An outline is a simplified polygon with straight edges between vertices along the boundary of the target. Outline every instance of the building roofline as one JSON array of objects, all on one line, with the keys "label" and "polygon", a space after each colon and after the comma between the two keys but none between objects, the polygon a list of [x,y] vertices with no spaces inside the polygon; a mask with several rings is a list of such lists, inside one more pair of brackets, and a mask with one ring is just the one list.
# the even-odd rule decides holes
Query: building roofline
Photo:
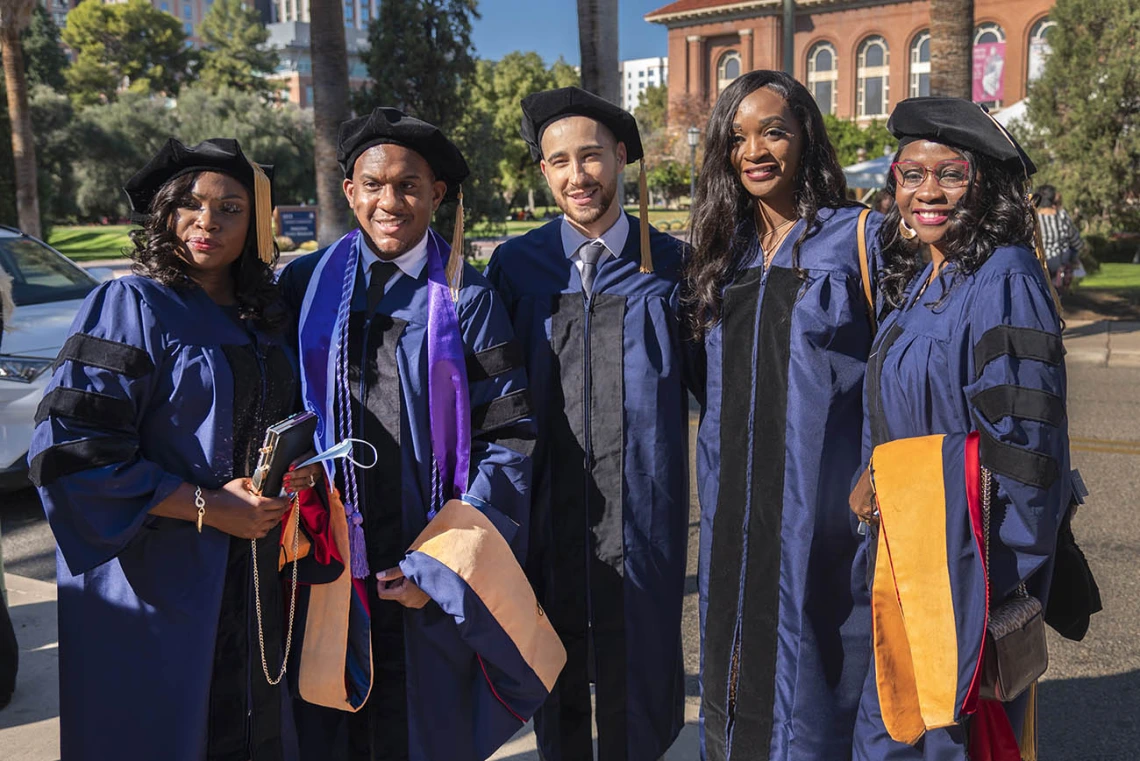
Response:
[{"label": "building roofline", "polygon": [[780,0],[743,0],[736,2],[727,2],[723,5],[662,13],[669,5],[665,6],[657,11],[650,12],[643,17],[646,22],[668,24],[670,22],[710,15],[718,15],[731,12],[780,5]]},{"label": "building roofline", "polygon": [[[776,12],[782,7],[782,0],[726,0],[720,4],[698,8],[694,8],[668,12],[668,8],[679,3],[675,2],[647,14],[642,18],[648,22],[672,26],[680,22],[706,17],[730,15],[738,16],[754,10],[771,9]],[[796,0],[797,13],[805,6],[851,5],[860,6],[892,4],[903,0]]]}]

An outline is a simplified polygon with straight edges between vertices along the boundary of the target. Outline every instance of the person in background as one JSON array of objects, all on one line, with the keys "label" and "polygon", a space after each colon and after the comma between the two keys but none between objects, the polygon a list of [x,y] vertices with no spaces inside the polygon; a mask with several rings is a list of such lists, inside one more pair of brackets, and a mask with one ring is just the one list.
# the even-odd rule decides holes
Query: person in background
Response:
[{"label": "person in background", "polygon": [[870,655],[870,618],[858,525],[848,511],[847,496],[861,468],[862,394],[864,372],[873,336],[873,315],[867,292],[874,281],[874,246],[880,216],[846,200],[846,182],[814,98],[800,83],[782,72],[756,71],[739,77],[720,94],[709,120],[703,169],[698,183],[692,223],[693,255],[686,274],[692,288],[694,328],[703,336],[708,358],[708,406],[700,425],[697,454],[701,523],[698,583],[702,632],[702,756],[713,761],[736,758],[802,761],[849,761],[857,706]]},{"label": "person in background", "polygon": [[1062,293],[1066,292],[1072,283],[1074,273],[1080,262],[1080,254],[1085,245],[1076,225],[1061,204],[1061,196],[1054,186],[1046,184],[1038,187],[1033,197],[1033,203],[1036,210],[1041,240],[1050,274],[1058,291]]},{"label": "person in background", "polygon": [[869,462],[850,498],[851,509],[871,527],[874,650],[855,729],[855,761],[956,761],[1003,758],[1035,758],[1035,705],[1032,688],[1007,704],[979,698],[988,613],[1015,596],[1047,602],[1058,530],[1071,498],[1064,360],[1058,311],[1044,269],[1034,251],[1034,213],[1024,190],[1036,167],[1006,131],[980,105],[953,98],[914,98],[899,103],[887,126],[901,142],[888,183],[898,206],[882,225],[882,294],[893,310],[880,328],[867,372],[865,454]]},{"label": "person in background", "polygon": [[[600,761],[656,761],[669,748],[683,725],[684,680],[681,623],[689,516],[688,389],[700,396],[701,370],[689,351],[680,314],[684,244],[624,211],[619,187],[622,169],[644,157],[637,125],[631,114],[576,86],[533,93],[524,98],[521,133],[563,213],[562,217],[500,246],[489,261],[488,278],[505,300],[522,346],[539,424],[529,572],[543,605],[568,650],[568,663],[553,693],[536,717],[536,736],[545,761],[587,761],[594,756],[592,731],[595,713]],[[597,709],[591,706],[591,681]]]},{"label": "person in background", "polygon": [[[251,494],[250,481],[267,427],[293,413],[298,398],[296,361],[283,332],[289,320],[272,277],[277,254],[270,232],[271,187],[267,172],[247,159],[236,139],[211,139],[190,148],[172,138],[124,187],[142,227],[132,233],[135,274],[105,283],[89,295],[77,315],[39,409],[29,457],[31,479],[37,487],[57,543],[61,755],[70,761],[117,759],[125,761],[286,761],[297,758],[287,690],[280,680],[286,651],[285,586],[278,582],[281,524],[289,499]],[[289,488],[311,487],[322,474],[318,466],[293,472]]]}]

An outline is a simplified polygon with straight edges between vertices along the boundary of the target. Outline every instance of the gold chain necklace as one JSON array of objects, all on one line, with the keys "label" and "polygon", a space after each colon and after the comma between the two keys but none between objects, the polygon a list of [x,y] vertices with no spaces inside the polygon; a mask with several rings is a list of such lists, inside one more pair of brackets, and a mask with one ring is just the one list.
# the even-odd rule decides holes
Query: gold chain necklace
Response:
[{"label": "gold chain necklace", "polygon": [[251,539],[251,547],[256,614],[262,669],[267,682],[273,686],[279,684],[285,675],[291,648],[298,585],[299,539],[300,532],[299,521],[299,499],[295,494],[292,501],[292,509],[294,522],[292,585],[287,632],[282,664],[276,679],[270,677],[265,649],[256,544],[257,539]]},{"label": "gold chain necklace", "polygon": [[771,236],[792,225],[798,220],[793,218],[765,233],[759,235],[759,241],[761,249],[764,254],[764,260],[763,265],[767,267],[790,232],[790,229],[778,238],[771,241],[771,246],[764,246],[764,239]]}]

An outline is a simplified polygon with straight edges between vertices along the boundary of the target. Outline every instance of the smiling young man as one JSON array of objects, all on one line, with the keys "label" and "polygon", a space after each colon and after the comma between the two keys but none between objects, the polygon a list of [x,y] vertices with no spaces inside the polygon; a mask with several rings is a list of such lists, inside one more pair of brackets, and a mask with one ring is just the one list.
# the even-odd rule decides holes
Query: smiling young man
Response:
[{"label": "smiling young man", "polygon": [[[358,443],[353,458],[330,469],[337,492],[330,495],[330,516],[349,536],[337,554],[353,579],[341,574],[342,596],[313,587],[296,680],[302,699],[296,711],[303,760],[480,761],[510,737],[539,705],[557,675],[556,657],[533,666],[538,648],[520,648],[519,624],[532,627],[530,644],[558,642],[538,610],[517,560],[525,556],[533,426],[523,370],[506,311],[489,284],[430,228],[432,216],[446,197],[456,197],[469,168],[458,149],[435,127],[388,107],[342,124],[338,157],[345,172],[344,192],[360,227],[332,246],[292,263],[282,275],[281,286],[296,314],[305,406],[319,416],[317,440],[322,449],[353,437],[374,446],[376,457]],[[467,571],[451,569],[443,555],[464,546],[447,527],[480,540],[465,556]],[[498,552],[492,576],[480,568],[488,548]]]},{"label": "smiling young man", "polygon": [[680,630],[689,511],[687,387],[694,387],[679,315],[683,245],[623,212],[619,177],[626,164],[643,158],[636,122],[629,113],[576,87],[532,94],[523,100],[522,133],[564,216],[500,246],[491,259],[487,277],[503,296],[524,349],[539,430],[528,571],[547,613],[568,650],[568,663],[553,693],[535,719],[539,746],[545,761],[580,761],[593,758],[590,682],[595,683],[599,759],[657,760],[672,743],[683,723],[684,682]]}]

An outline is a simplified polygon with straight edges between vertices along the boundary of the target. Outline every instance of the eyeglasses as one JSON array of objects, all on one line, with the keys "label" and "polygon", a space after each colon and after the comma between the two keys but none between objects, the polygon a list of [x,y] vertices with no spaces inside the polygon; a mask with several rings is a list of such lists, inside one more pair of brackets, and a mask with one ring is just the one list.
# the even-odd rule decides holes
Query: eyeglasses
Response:
[{"label": "eyeglasses", "polygon": [[933,174],[939,186],[944,189],[955,189],[963,187],[969,183],[970,165],[967,160],[945,160],[930,168],[920,163],[912,161],[896,162],[892,164],[892,169],[899,185],[907,189],[915,189],[921,187],[926,181],[928,175]]}]

